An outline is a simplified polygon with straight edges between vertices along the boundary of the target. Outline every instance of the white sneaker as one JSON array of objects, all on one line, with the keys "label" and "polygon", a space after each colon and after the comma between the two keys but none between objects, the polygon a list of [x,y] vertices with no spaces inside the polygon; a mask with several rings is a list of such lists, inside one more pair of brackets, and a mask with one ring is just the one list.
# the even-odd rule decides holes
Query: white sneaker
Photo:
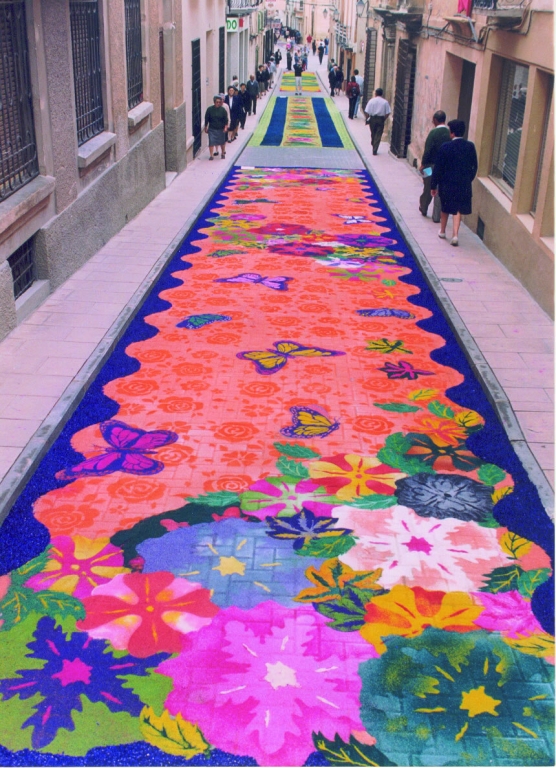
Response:
[{"label": "white sneaker", "polygon": [[439,231],[438,236],[438,237],[442,239],[446,239],[446,233],[444,232]]},{"label": "white sneaker", "polygon": [[458,237],[455,236],[451,238],[450,244],[453,246],[458,246],[459,244]]}]

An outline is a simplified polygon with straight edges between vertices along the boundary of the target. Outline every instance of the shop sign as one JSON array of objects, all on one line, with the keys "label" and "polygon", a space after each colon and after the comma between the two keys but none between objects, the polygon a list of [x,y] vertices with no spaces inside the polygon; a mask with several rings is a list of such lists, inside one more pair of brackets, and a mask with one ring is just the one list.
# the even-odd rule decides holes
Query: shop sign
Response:
[{"label": "shop sign", "polygon": [[236,17],[227,17],[226,20],[226,29],[228,33],[235,32],[239,31],[239,19]]}]

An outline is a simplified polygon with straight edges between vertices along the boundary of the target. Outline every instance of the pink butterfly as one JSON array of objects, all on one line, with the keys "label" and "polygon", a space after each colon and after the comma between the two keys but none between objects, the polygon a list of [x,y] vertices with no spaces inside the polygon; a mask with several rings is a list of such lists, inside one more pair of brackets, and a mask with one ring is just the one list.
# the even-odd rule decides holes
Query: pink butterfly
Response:
[{"label": "pink butterfly", "polygon": [[386,373],[389,379],[405,379],[414,380],[421,376],[425,376],[434,375],[434,372],[415,369],[411,363],[401,360],[398,364],[389,362],[385,363],[384,367],[377,369]]},{"label": "pink butterfly", "polygon": [[58,480],[71,480],[85,476],[103,476],[118,471],[136,475],[150,475],[160,473],[164,468],[164,464],[152,458],[148,455],[158,448],[174,443],[179,439],[177,434],[167,430],[149,431],[133,428],[122,422],[114,420],[110,420],[99,424],[101,433],[110,447],[106,448],[102,454],[87,459],[73,467],[64,469],[55,474]]},{"label": "pink butterfly", "polygon": [[234,277],[215,279],[214,282],[233,283],[248,283],[255,284],[259,283],[271,289],[283,291],[288,290],[288,285],[286,284],[294,278],[281,276],[271,277],[264,277],[257,273],[242,273]]},{"label": "pink butterfly", "polygon": [[183,527],[189,527],[189,522],[177,522],[169,518],[164,519],[160,520],[160,524],[168,531],[173,531]]}]

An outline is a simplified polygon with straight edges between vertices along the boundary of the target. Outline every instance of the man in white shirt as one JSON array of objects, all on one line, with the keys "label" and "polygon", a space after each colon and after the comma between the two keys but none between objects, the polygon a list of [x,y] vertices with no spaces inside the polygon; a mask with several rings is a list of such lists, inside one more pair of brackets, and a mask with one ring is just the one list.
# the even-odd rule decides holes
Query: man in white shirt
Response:
[{"label": "man in white shirt", "polygon": [[373,151],[373,155],[377,155],[384,127],[386,120],[391,113],[390,105],[388,104],[387,100],[383,98],[383,90],[379,87],[375,92],[375,97],[371,98],[367,104],[364,111],[368,119],[368,123],[370,127],[371,135],[371,140]]},{"label": "man in white shirt", "polygon": [[359,106],[363,92],[363,87],[364,81],[363,77],[359,74],[359,70],[355,68],[354,73],[355,79],[358,85],[360,90],[360,94],[357,98],[354,110],[354,118],[356,118],[358,113]]}]

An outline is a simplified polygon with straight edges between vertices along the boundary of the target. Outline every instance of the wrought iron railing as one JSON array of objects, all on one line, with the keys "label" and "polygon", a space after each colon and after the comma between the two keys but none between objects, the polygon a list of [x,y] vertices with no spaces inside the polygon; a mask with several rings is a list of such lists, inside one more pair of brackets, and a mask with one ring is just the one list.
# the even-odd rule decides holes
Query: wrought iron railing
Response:
[{"label": "wrought iron railing", "polygon": [[25,5],[23,0],[16,0],[12,2],[0,2],[0,202],[39,174],[33,117],[32,96],[28,62],[28,50],[26,28]]},{"label": "wrought iron railing", "polygon": [[78,144],[81,145],[104,130],[104,120],[102,90],[102,80],[98,0],[70,0],[70,11],[76,114]]},{"label": "wrought iron railing", "polygon": [[127,79],[128,109],[131,110],[143,101],[143,72],[142,49],[141,16],[141,0],[125,0],[126,61],[127,67]]},{"label": "wrought iron railing", "polygon": [[11,269],[13,281],[14,298],[17,299],[32,285],[35,280],[34,243],[34,238],[31,238],[21,246],[8,258],[8,262]]},{"label": "wrought iron railing", "polygon": [[513,9],[518,10],[523,8],[526,4],[526,0],[473,0],[473,8],[484,10],[506,10]]}]

